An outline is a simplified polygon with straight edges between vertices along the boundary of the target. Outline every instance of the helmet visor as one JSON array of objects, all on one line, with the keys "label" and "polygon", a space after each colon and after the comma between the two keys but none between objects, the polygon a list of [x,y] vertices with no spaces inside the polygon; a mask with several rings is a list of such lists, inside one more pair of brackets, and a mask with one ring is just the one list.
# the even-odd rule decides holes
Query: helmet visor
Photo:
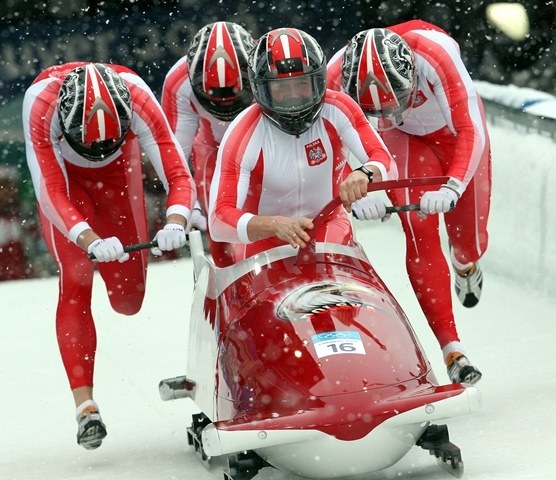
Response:
[{"label": "helmet visor", "polygon": [[253,96],[250,89],[244,89],[238,94],[234,93],[231,88],[223,88],[216,91],[211,97],[203,92],[199,92],[193,89],[195,95],[203,107],[211,114],[220,120],[225,121],[231,121],[243,110],[252,103]]},{"label": "helmet visor", "polygon": [[101,161],[118,150],[123,143],[127,132],[127,131],[119,138],[86,142],[75,140],[75,138],[71,135],[64,133],[64,137],[69,144],[76,152],[92,161]]},{"label": "helmet visor", "polygon": [[268,79],[260,78],[255,80],[254,85],[257,92],[257,99],[262,106],[270,111],[280,115],[296,115],[312,108],[321,101],[325,91],[325,83],[323,73],[319,71],[313,73],[290,77],[274,79]]},{"label": "helmet visor", "polygon": [[366,114],[372,116],[376,117],[401,118],[404,113],[412,106],[415,95],[415,89],[413,85],[410,88],[403,91],[393,92],[383,98],[381,95],[375,95],[371,101],[365,101],[359,100],[360,105]]}]

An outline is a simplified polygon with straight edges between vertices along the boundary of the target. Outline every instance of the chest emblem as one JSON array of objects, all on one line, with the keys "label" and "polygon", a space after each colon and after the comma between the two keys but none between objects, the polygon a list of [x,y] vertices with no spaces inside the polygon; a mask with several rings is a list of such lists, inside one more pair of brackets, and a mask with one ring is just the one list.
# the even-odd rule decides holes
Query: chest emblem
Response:
[{"label": "chest emblem", "polygon": [[309,166],[315,166],[321,164],[327,160],[327,155],[321,140],[319,139],[305,145],[305,149],[307,161]]}]

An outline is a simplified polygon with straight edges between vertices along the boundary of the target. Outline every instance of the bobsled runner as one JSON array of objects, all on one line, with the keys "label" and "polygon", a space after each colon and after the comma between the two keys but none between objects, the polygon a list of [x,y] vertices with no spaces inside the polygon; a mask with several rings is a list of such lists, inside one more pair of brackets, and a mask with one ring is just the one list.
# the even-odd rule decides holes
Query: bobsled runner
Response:
[{"label": "bobsled runner", "polygon": [[[193,231],[189,236],[195,282],[192,304],[185,376],[162,380],[159,385],[160,396],[165,400],[183,397],[191,398],[200,412],[194,415],[188,433],[188,441],[207,463],[215,456],[227,460],[224,478],[230,480],[248,480],[255,476],[260,468],[271,466],[282,471],[309,478],[332,478],[374,472],[394,465],[415,445],[427,450],[455,477],[463,474],[462,452],[449,439],[447,426],[434,423],[439,420],[472,413],[480,409],[481,397],[477,387],[460,384],[439,384],[423,349],[400,305],[374,270],[361,246],[355,241],[350,246],[311,241],[305,248],[297,250],[288,245],[273,248],[225,268],[217,268],[205,254],[200,233]],[[369,190],[412,187],[442,183],[443,177],[383,182],[369,185]],[[337,198],[326,206],[314,222],[314,232],[330,212],[341,204]]]}]

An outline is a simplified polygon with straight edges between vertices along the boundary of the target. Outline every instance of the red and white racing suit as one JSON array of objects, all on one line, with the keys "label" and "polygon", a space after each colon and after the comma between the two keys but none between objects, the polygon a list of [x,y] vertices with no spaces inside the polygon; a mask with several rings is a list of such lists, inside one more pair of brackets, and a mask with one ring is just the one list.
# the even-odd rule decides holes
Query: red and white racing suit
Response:
[{"label": "red and white racing suit", "polygon": [[[457,43],[441,29],[426,22],[415,20],[387,28],[403,37],[414,52],[417,83],[413,105],[403,115],[403,123],[379,133],[396,161],[400,178],[432,176],[448,176],[459,180],[463,186],[458,192],[461,196],[454,210],[444,215],[448,238],[455,257],[461,264],[478,261],[485,252],[488,242],[487,224],[490,206],[491,178],[491,162],[490,145],[483,104],[461,59]],[[454,321],[450,283],[450,271],[441,247],[438,215],[429,215],[424,219],[414,212],[399,214],[406,237],[406,265],[409,277],[421,307],[441,347],[452,341],[459,341]],[[394,205],[418,203],[426,188],[392,190],[388,195]],[[341,90],[341,65],[344,48],[335,54],[328,64],[328,88]]]},{"label": "red and white racing suit", "polygon": [[[314,218],[328,202],[338,195],[339,187],[345,176],[349,151],[362,164],[378,166],[384,180],[397,178],[396,164],[356,103],[346,94],[327,90],[321,112],[307,131],[298,136],[285,133],[264,115],[258,105],[251,105],[236,118],[226,133],[220,146],[215,174],[211,188],[209,217],[213,239],[236,244],[236,261],[275,246],[285,244],[276,237],[252,242],[247,235],[247,224],[254,215],[300,217]],[[347,244],[352,240],[353,233],[349,219],[343,207],[339,207],[316,234],[317,241]]]},{"label": "red and white racing suit", "polygon": [[[48,68],[37,77],[25,94],[23,108],[23,120],[27,161],[31,174],[37,201],[43,235],[49,250],[59,267],[59,296],[56,317],[57,340],[71,388],[92,386],[96,343],[96,332],[91,310],[92,281],[95,264],[87,258],[87,253],[75,243],[81,233],[91,227],[101,238],[117,236],[124,245],[148,241],[147,223],[143,190],[141,150],[145,153],[155,168],[168,193],[167,214],[178,213],[189,219],[195,199],[195,187],[186,162],[161,108],[149,87],[132,71],[122,66],[110,65],[123,79],[130,90],[133,108],[131,127],[120,149],[102,161],[94,162],[79,155],[71,148],[63,137],[56,105],[61,84],[69,71],[83,64],[78,62]],[[127,262],[98,263],[96,267],[105,282],[111,305],[120,314],[131,315],[139,312],[145,292],[148,251],[134,252]]]},{"label": "red and white racing suit", "polygon": [[[176,62],[166,76],[162,92],[161,105],[180,144],[186,159],[190,159],[197,191],[197,198],[205,215],[207,216],[210,187],[215,167],[218,148],[224,134],[231,122],[219,120],[202,107],[194,94],[189,76],[187,64],[187,55]],[[227,265],[231,262],[226,244],[215,242],[211,239],[209,230],[209,245],[212,257],[216,265],[221,266]]]}]

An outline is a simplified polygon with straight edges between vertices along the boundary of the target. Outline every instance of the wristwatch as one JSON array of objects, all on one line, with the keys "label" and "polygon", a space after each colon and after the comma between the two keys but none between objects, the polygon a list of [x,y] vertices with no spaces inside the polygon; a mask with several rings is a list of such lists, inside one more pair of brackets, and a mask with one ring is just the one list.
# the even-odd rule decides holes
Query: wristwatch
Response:
[{"label": "wristwatch", "polygon": [[366,167],[364,166],[362,166],[354,170],[358,170],[364,173],[367,177],[369,181],[369,183],[372,183],[373,181],[373,177],[374,173]]}]

